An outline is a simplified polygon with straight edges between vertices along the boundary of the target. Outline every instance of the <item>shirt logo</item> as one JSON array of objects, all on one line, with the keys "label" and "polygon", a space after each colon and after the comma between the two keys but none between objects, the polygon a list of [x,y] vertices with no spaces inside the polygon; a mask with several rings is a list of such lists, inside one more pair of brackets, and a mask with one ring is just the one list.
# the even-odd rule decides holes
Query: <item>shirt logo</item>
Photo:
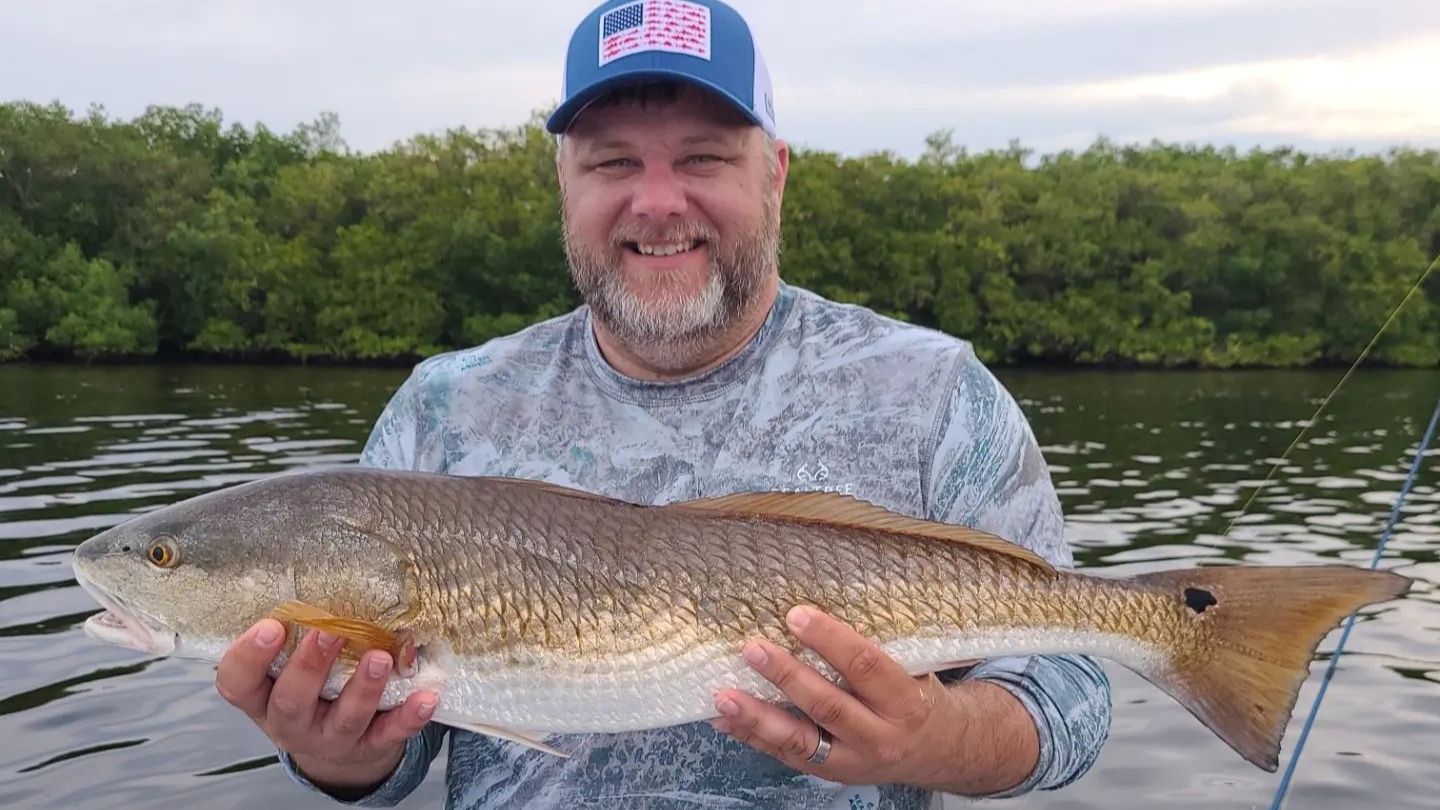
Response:
[{"label": "shirt logo", "polygon": [[806,483],[822,481],[829,477],[829,471],[823,461],[817,463],[815,471],[811,471],[808,464],[802,464],[797,470],[795,474],[796,479],[802,483]]},{"label": "shirt logo", "polygon": [[795,492],[824,492],[853,495],[853,483],[849,482],[840,483],[832,480],[832,471],[822,460],[800,464],[793,473],[793,483],[788,487],[783,488],[782,491]]}]

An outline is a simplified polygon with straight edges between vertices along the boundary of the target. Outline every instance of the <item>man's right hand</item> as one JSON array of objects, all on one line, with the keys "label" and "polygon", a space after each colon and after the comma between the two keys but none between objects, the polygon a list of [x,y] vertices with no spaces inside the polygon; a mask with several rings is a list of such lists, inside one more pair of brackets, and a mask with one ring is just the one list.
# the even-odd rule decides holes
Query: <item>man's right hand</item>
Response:
[{"label": "man's right hand", "polygon": [[393,662],[385,651],[367,651],[353,676],[333,702],[322,700],[320,694],[340,645],[323,632],[307,632],[277,678],[271,679],[267,670],[283,646],[284,626],[276,620],[266,618],[253,626],[230,647],[217,668],[216,687],[223,698],[249,716],[281,751],[289,752],[304,775],[323,790],[342,798],[366,796],[391,775],[403,756],[406,740],[421,731],[435,710],[436,695],[423,691],[410,696],[402,706],[377,714],[379,702]]}]

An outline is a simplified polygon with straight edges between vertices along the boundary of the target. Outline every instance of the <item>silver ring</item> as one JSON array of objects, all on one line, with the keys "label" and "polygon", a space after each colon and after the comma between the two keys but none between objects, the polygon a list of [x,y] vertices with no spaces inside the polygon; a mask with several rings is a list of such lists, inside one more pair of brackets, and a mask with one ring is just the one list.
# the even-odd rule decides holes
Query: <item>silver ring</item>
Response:
[{"label": "silver ring", "polygon": [[819,738],[816,749],[806,761],[810,764],[815,765],[822,765],[826,760],[831,750],[831,735],[822,727],[816,726],[819,733]]}]

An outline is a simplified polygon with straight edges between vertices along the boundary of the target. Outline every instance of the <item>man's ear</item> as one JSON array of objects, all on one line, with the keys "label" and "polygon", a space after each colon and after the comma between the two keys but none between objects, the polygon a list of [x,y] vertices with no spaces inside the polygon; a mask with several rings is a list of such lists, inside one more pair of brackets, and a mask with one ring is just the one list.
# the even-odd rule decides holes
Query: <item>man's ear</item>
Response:
[{"label": "man's ear", "polygon": [[775,192],[777,196],[777,201],[783,203],[784,192],[787,180],[790,154],[788,144],[785,140],[777,138],[774,143],[776,163]]}]

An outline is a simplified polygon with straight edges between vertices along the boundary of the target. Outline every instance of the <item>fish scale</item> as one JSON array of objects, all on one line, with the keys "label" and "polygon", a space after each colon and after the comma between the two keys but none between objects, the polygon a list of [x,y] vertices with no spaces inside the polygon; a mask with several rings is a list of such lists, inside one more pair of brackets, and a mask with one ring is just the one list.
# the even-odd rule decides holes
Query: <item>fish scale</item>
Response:
[{"label": "fish scale", "polygon": [[[884,645],[937,634],[940,629],[986,629],[1026,620],[1018,605],[998,599],[988,583],[1043,594],[1045,584],[1059,581],[1058,574],[957,544],[931,540],[934,550],[923,556],[892,540],[836,527],[798,526],[765,518],[730,519],[722,527],[699,525],[681,515],[650,509],[622,509],[602,500],[581,499],[568,526],[556,525],[557,510],[539,505],[552,492],[521,486],[490,506],[475,500],[476,514],[496,515],[488,530],[508,540],[531,538],[531,553],[494,554],[494,544],[479,543],[472,555],[446,557],[447,566],[462,582],[487,581],[503,593],[523,593],[523,603],[539,609],[508,642],[534,650],[574,654],[640,654],[665,638],[655,654],[682,640],[691,645],[713,645],[728,661],[748,637],[760,635],[799,651],[783,626],[784,613],[793,604],[812,603],[829,610]],[[503,612],[485,612],[485,604],[450,598],[436,612],[461,611],[442,620],[469,630],[504,626]],[[386,536],[420,539],[443,523],[452,501],[434,499],[436,514],[412,513],[407,519],[420,525],[385,527]],[[1081,604],[1063,598],[1028,603],[1062,627],[1081,627]],[[748,599],[705,600],[705,594],[722,593],[721,579]],[[606,605],[612,621],[600,622],[592,609],[562,610],[567,605]],[[682,604],[725,605],[724,610],[703,609],[685,621]],[[483,538],[488,518],[460,521]],[[454,654],[464,656],[490,648],[455,644]],[[644,538],[694,538],[699,542],[646,543]],[[434,576],[436,593],[454,584]],[[424,562],[436,554],[415,557],[424,577]],[[545,679],[544,666],[537,665],[534,678]],[[577,637],[569,631],[575,624],[587,632]],[[639,655],[634,665],[645,666],[649,658]],[[669,688],[691,689],[687,682]]]},{"label": "fish scale", "polygon": [[[848,623],[917,676],[992,656],[1067,653],[1103,656],[1142,674],[1255,766],[1272,771],[1295,698],[1321,639],[1352,611],[1403,595],[1411,581],[1395,573],[1344,566],[1209,566],[1128,576],[1057,568],[1026,549],[988,533],[901,515],[845,495],[829,493],[741,493],[656,506],[640,505],[537,481],[344,467],[300,471],[216,490],[135,517],[81,543],[73,560],[77,580],[107,609],[85,625],[94,638],[151,652],[216,660],[230,643],[265,615],[283,619],[291,629],[322,628],[347,641],[325,693],[338,694],[361,652],[383,648],[402,662],[386,685],[382,708],[397,705],[419,688],[439,694],[436,721],[564,755],[542,741],[551,733],[603,733],[662,727],[715,717],[714,693],[729,686],[781,704],[785,695],[742,661],[745,641],[760,636],[790,650],[835,683],[846,684],[837,669],[800,645],[784,624],[791,607],[812,604]],[[175,552],[160,567],[146,553],[157,544]]]}]

